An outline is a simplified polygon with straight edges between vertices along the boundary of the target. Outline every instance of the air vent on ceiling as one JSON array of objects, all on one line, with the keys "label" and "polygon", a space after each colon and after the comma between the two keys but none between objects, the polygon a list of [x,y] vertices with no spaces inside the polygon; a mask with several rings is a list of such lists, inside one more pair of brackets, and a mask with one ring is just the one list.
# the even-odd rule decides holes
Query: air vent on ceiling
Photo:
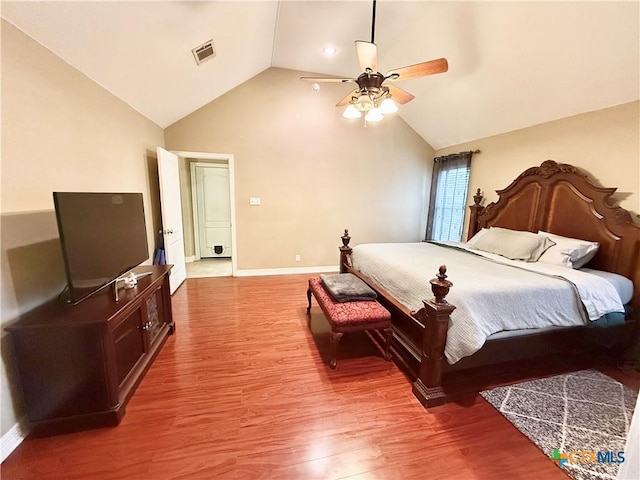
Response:
[{"label": "air vent on ceiling", "polygon": [[209,40],[203,44],[191,50],[198,65],[199,65],[203,62],[214,57],[216,53],[214,47],[213,40]]}]

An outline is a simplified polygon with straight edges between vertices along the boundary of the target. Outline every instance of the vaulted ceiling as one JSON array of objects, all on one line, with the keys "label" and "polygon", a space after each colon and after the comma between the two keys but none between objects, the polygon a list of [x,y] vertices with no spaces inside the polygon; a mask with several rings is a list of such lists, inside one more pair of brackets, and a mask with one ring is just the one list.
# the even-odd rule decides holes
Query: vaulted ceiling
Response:
[{"label": "vaulted ceiling", "polygon": [[[535,2],[473,1],[412,1],[378,0],[375,34],[381,72],[445,56],[449,62],[448,73],[408,80],[397,85],[417,97],[401,108],[398,114],[435,149],[640,99],[640,2],[600,1]],[[353,40],[371,40],[371,1],[265,1],[136,2],[84,1],[64,2],[1,2],[1,16],[160,126],[166,127],[271,66],[322,74],[355,77],[360,73]],[[197,67],[191,49],[213,38],[216,56]],[[338,48],[334,57],[326,57],[321,50],[328,45]],[[350,91],[349,85],[344,85],[344,96]]]}]

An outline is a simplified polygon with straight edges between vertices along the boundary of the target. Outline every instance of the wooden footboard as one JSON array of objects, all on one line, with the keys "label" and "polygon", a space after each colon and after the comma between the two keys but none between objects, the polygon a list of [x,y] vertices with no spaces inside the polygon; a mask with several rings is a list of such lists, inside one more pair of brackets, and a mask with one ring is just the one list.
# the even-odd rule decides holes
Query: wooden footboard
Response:
[{"label": "wooden footboard", "polygon": [[[428,408],[446,403],[446,396],[442,383],[443,372],[446,362],[444,353],[450,315],[456,307],[447,302],[445,298],[453,284],[447,278],[445,264],[440,267],[438,275],[429,282],[435,298],[423,300],[424,307],[417,311],[409,311],[390,295],[359,272],[353,268],[351,258],[352,250],[349,244],[351,239],[347,229],[341,238],[343,244],[340,248],[340,273],[350,272],[360,277],[377,291],[381,298],[379,299],[392,313],[394,341],[398,347],[394,351],[408,368],[415,380],[412,389],[414,394],[424,406]],[[399,325],[405,327],[400,330]]]}]

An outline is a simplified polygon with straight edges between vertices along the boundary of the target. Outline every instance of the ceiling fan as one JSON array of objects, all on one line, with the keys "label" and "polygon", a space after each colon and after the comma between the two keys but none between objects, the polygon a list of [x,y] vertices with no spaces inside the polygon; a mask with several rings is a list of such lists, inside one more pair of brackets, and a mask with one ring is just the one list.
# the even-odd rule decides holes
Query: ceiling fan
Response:
[{"label": "ceiling fan", "polygon": [[405,104],[414,99],[414,95],[394,85],[394,82],[411,79],[448,71],[448,63],[446,59],[442,58],[390,70],[387,74],[383,74],[378,71],[377,58],[377,47],[374,41],[375,30],[376,0],[373,0],[371,42],[357,40],[355,42],[359,65],[363,72],[356,78],[348,78],[328,76],[318,77],[301,77],[301,80],[312,82],[331,82],[356,83],[358,87],[336,104],[337,108],[348,105],[342,116],[346,118],[359,118],[365,113],[365,122],[373,122],[381,120],[386,113],[394,113],[398,108],[396,104]]}]

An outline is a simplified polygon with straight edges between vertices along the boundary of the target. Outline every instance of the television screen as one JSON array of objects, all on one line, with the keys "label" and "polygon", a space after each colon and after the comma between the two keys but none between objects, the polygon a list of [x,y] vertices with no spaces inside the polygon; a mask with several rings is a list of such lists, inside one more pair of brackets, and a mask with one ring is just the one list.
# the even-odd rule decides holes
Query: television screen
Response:
[{"label": "television screen", "polygon": [[142,193],[104,193],[54,192],[53,197],[67,278],[70,302],[77,303],[148,259],[148,247]]}]

